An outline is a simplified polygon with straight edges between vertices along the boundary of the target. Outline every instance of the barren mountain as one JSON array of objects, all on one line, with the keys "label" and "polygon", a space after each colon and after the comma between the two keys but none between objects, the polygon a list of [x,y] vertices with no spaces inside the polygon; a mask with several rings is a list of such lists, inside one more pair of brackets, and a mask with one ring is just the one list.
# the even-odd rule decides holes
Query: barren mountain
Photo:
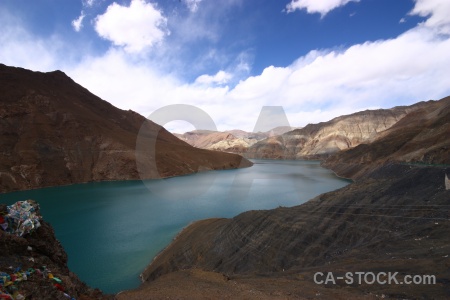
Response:
[{"label": "barren mountain", "polygon": [[175,134],[177,137],[195,147],[203,149],[215,150],[236,153],[240,154],[246,152],[247,148],[253,145],[259,141],[275,135],[282,134],[292,129],[290,127],[282,126],[273,129],[267,132],[260,132],[254,133],[241,130],[232,130],[221,132],[202,130],[196,130],[182,134]]},{"label": "barren mountain", "polygon": [[[448,299],[450,295],[450,267],[448,258],[450,223],[448,211],[450,164],[449,140],[450,126],[450,96],[439,101],[429,101],[418,105],[391,128],[381,133],[373,140],[329,157],[325,165],[340,174],[358,180],[339,190],[323,194],[299,206],[262,211],[249,211],[230,219],[212,219],[200,221],[186,228],[147,268],[142,275],[145,281],[139,289],[118,295],[118,299],[139,299],[144,295],[149,295],[158,300],[165,296],[178,297],[184,292],[198,298],[206,298],[213,294],[231,298],[242,297],[252,299],[309,299],[317,297],[328,299]],[[388,284],[349,283],[335,278],[349,273],[355,276],[356,272],[371,272],[376,275],[381,272],[395,274],[396,280]],[[435,284],[403,284],[406,276],[434,275]],[[316,272],[332,272],[336,282],[323,285],[313,283]],[[204,287],[203,292],[195,291],[195,285]],[[170,286],[176,278],[179,289]]]},{"label": "barren mountain", "polygon": [[[450,295],[450,278],[448,252],[450,225],[447,206],[450,190],[445,190],[444,181],[445,169],[434,167],[413,167],[402,165],[387,165],[378,168],[359,181],[336,191],[323,194],[300,206],[263,211],[250,211],[229,219],[213,219],[197,222],[185,229],[169,247],[153,261],[143,274],[144,283],[139,289],[118,295],[118,299],[144,299],[143,294],[159,300],[169,296],[176,298],[182,295],[191,295],[195,298],[207,299],[209,295],[227,295],[223,298],[272,299],[310,299],[320,295],[327,299],[447,299]],[[436,278],[436,285],[356,284],[357,277],[355,272],[398,272],[397,281],[402,283],[405,275],[433,274]],[[334,276],[342,276],[351,271],[355,280],[354,284],[348,284],[341,280],[336,280],[337,284],[318,285],[313,282],[315,272],[333,272]],[[196,289],[199,285],[204,287],[201,291]]]},{"label": "barren mountain", "polygon": [[[320,195],[300,206],[260,211],[248,211],[230,219],[210,219],[197,222],[187,227],[141,274],[144,282],[139,289],[119,293],[114,299],[313,299],[450,299],[450,265],[448,257],[450,238],[449,198],[450,194],[444,179],[450,176],[450,97],[437,101],[423,102],[413,106],[387,110],[362,112],[316,125],[309,125],[296,133],[292,144],[274,143],[283,146],[263,153],[282,153],[293,149],[292,153],[328,154],[341,148],[338,140],[349,149],[330,155],[323,164],[341,175],[357,180],[338,190]],[[44,74],[0,66],[0,122],[2,134],[0,160],[2,189],[12,189],[119,177],[123,175],[137,176],[134,149],[143,118],[135,113],[118,110],[77,85],[61,72]],[[44,223],[34,234],[24,238],[0,235],[5,240],[0,261],[2,267],[31,266],[30,256],[40,265],[45,263],[66,282],[70,293],[85,299],[108,297],[86,287],[67,268],[65,254],[52,236],[51,228]],[[239,166],[240,156],[193,148],[150,122],[143,140],[157,136],[156,157],[159,172],[165,175],[196,171],[205,165],[216,168]],[[358,282],[357,272],[396,274],[393,283],[385,284]],[[33,278],[23,284],[26,291],[45,294],[40,289],[48,287],[48,280]],[[435,282],[431,284],[403,284],[406,275],[434,275]],[[313,283],[316,272],[333,274],[336,283],[322,284]],[[353,284],[342,280],[349,272],[353,275]]]},{"label": "barren mountain", "polygon": [[233,149],[238,150],[242,148],[246,148],[253,144],[257,142],[256,138],[250,137],[251,138],[243,137],[237,137],[233,134],[229,132],[221,132],[201,130],[194,130],[196,131],[187,132],[183,134],[174,134],[182,140],[197,148],[213,150],[233,152],[239,152],[237,151],[232,151]]},{"label": "barren mountain", "polygon": [[389,129],[377,135],[377,138],[370,143],[360,145],[352,149],[340,152],[330,157],[324,162],[324,166],[331,168],[336,171],[339,175],[347,177],[358,178],[369,170],[386,163],[399,162],[429,164],[450,164],[450,96],[437,101],[431,101],[427,102],[408,114],[393,126]]},{"label": "barren mountain", "polygon": [[141,178],[136,165],[136,141],[140,130],[143,125],[142,137],[149,141],[156,139],[154,155],[149,161],[155,165],[156,160],[157,172],[144,173],[146,178],[157,178],[192,173],[200,170],[233,168],[252,165],[251,163],[237,155],[197,149],[180,140],[158,125],[151,122],[135,112],[121,110],[94,95],[60,71],[42,73],[0,65],[0,160],[0,192],[91,181],[137,179]]},{"label": "barren mountain", "polygon": [[362,143],[368,142],[377,136],[381,132],[389,128],[395,124],[410,112],[415,110],[425,104],[419,103],[415,105],[403,107],[397,107],[390,109],[368,110],[348,115],[338,117],[329,121],[316,124],[309,124],[303,128],[290,131],[278,136],[274,136],[258,142],[250,147],[245,154],[246,157],[255,158],[292,159],[323,156],[354,147]]}]

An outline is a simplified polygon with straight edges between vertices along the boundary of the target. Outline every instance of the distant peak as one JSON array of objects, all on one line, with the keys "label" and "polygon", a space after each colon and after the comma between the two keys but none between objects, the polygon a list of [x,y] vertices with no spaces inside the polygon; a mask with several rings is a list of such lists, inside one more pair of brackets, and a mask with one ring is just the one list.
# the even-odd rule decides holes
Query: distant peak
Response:
[{"label": "distant peak", "polygon": [[50,74],[59,74],[67,76],[63,71],[59,70],[54,70],[56,71],[47,72]]},{"label": "distant peak", "polygon": [[64,73],[64,72],[60,70],[56,70],[54,71],[48,72],[45,74],[51,75],[57,77],[62,77],[69,78],[69,76]]}]

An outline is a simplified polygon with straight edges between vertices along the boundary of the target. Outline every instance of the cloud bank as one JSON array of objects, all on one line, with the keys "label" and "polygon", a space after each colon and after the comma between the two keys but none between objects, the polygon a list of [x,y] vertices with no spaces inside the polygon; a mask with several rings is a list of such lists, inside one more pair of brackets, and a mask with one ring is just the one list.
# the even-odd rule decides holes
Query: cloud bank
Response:
[{"label": "cloud bank", "polygon": [[[444,14],[442,10],[449,11],[446,0],[417,0],[413,9],[409,14],[428,17],[424,22],[392,39],[361,43],[341,50],[313,50],[285,67],[267,66],[260,75],[242,77],[237,70],[223,70],[199,76],[191,82],[183,81],[177,74],[163,72],[154,59],[134,55],[136,51],[150,47],[157,42],[164,42],[164,31],[156,25],[158,20],[166,21],[161,11],[151,4],[136,0],[128,7],[116,5],[109,8],[105,14],[113,45],[106,53],[98,55],[86,54],[80,62],[62,65],[63,55],[51,44],[56,37],[51,40],[42,40],[27,32],[19,22],[0,18],[0,24],[5,32],[0,37],[0,58],[3,63],[40,70],[62,69],[76,81],[102,98],[123,109],[132,109],[146,116],[165,105],[183,103],[197,106],[211,115],[219,130],[239,128],[252,131],[262,106],[271,105],[283,105],[292,126],[298,126],[325,121],[337,116],[369,108],[388,107],[411,104],[417,101],[439,98],[450,95],[450,84],[448,77],[450,62],[450,35],[446,33],[450,25],[450,14]],[[162,30],[158,35],[152,35],[151,42],[145,42],[136,37],[123,41],[126,30],[120,29],[117,12],[135,13],[133,5],[137,5],[152,17],[149,26],[154,30]],[[180,125],[169,124],[167,128],[179,132],[185,131]],[[32,53],[24,49],[36,49]],[[112,34],[111,28],[119,30]]]},{"label": "cloud bank", "polygon": [[410,15],[417,15],[428,18],[423,25],[427,27],[436,29],[440,31],[440,33],[446,34],[450,34],[450,24],[449,20],[450,10],[450,1],[442,0],[416,0],[416,5],[410,13]]}]

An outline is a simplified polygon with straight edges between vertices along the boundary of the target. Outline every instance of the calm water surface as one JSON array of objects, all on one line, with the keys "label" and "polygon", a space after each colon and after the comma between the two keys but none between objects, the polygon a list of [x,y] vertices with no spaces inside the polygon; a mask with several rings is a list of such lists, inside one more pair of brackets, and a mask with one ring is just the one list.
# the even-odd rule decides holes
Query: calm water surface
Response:
[{"label": "calm water surface", "polygon": [[196,220],[215,217],[232,217],[244,211],[298,205],[322,193],[340,188],[347,185],[349,181],[338,178],[330,171],[320,167],[318,162],[308,161],[276,161],[254,160],[255,165],[250,168],[236,170],[216,171],[152,181],[127,181],[92,183],[19,192],[0,195],[0,202],[10,204],[18,200],[33,199],[39,202],[43,217],[54,226],[56,236],[61,242],[68,254],[70,269],[92,287],[97,287],[108,293],[115,293],[121,290],[135,288],[140,284],[139,275],[156,254],[164,248],[183,227]]}]

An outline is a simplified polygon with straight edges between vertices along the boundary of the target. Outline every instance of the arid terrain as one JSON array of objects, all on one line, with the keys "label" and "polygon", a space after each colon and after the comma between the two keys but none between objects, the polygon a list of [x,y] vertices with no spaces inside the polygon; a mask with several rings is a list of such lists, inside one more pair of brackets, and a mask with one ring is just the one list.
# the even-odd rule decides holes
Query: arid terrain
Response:
[{"label": "arid terrain", "polygon": [[419,103],[411,106],[399,107],[388,109],[371,110],[363,111],[348,115],[338,117],[326,122],[322,122],[317,124],[309,124],[302,128],[287,132],[281,135],[272,137],[258,142],[250,147],[245,153],[246,157],[257,158],[282,159],[321,158],[328,155],[357,146],[363,143],[369,143],[380,133],[391,127],[409,113],[421,107],[425,103]]},{"label": "arid terrain", "polygon": [[[417,110],[419,116],[422,107],[425,109],[430,106],[428,102],[421,102],[414,105],[408,106],[396,107],[389,109],[368,110],[338,117],[326,122],[315,124],[309,124],[304,127],[291,130],[286,127],[276,128],[270,132],[249,133],[236,130],[223,132],[203,131],[194,131],[176,135],[181,139],[198,148],[216,150],[241,154],[248,158],[281,159],[322,159],[337,152],[355,147],[361,144],[366,144],[378,138],[380,134],[396,124],[410,113]],[[399,123],[401,128],[403,123]]]},{"label": "arid terrain", "polygon": [[[119,295],[118,299],[143,299],[142,294],[157,295],[162,299],[166,294],[176,298],[181,297],[188,290],[185,286],[202,286],[207,281],[212,291],[231,299],[242,295],[251,298],[281,298],[310,299],[319,294],[326,298],[347,299],[384,297],[392,299],[447,299],[450,295],[450,262],[448,258],[450,241],[449,237],[450,225],[448,211],[449,190],[444,189],[444,168],[424,167],[414,167],[394,164],[381,167],[357,182],[337,191],[324,194],[300,206],[266,211],[250,211],[231,219],[216,219],[201,221],[187,228],[142,274],[146,281],[140,289]],[[343,282],[324,286],[314,284],[313,277],[315,272],[334,272],[338,277],[348,272],[399,272],[399,278],[408,274],[416,275],[431,274],[436,276],[436,284],[411,286],[401,285],[348,285]],[[175,277],[180,289],[163,288]],[[210,297],[209,289],[201,291],[193,289],[196,296]],[[213,272],[214,275],[200,276],[203,272]]]},{"label": "arid terrain", "polygon": [[291,127],[281,126],[266,132],[248,132],[240,130],[231,130],[222,132],[202,130],[196,130],[184,133],[185,134],[173,134],[182,140],[197,148],[242,154],[246,153],[247,149],[258,142],[273,136],[277,136],[292,130]]},{"label": "arid terrain", "polygon": [[[145,299],[145,295],[152,295],[156,298],[183,298],[195,297],[212,298],[214,294],[227,299],[239,297],[259,299],[280,298],[309,299],[319,297],[338,299],[388,298],[395,299],[446,299],[450,297],[449,246],[450,221],[448,212],[450,193],[445,184],[446,173],[450,173],[449,137],[450,127],[450,97],[438,101],[428,102],[418,110],[406,115],[395,127],[381,134],[370,143],[337,153],[323,163],[341,175],[354,178],[355,182],[339,190],[323,194],[300,206],[263,211],[250,211],[239,215],[232,219],[214,219],[197,222],[183,231],[171,245],[148,266],[142,275],[145,281],[139,289],[119,294],[117,299]],[[399,272],[401,281],[405,275],[436,275],[436,285],[378,285],[337,283],[324,286],[315,284],[313,279],[315,272],[332,272],[341,276],[347,272]],[[176,278],[178,290],[169,284]]]},{"label": "arid terrain", "polygon": [[[146,178],[158,178],[193,173],[200,170],[233,168],[251,166],[250,162],[237,155],[203,150],[193,147],[177,138],[158,125],[131,111],[121,110],[94,95],[60,71],[46,73],[34,72],[19,68],[10,67],[0,64],[0,130],[2,138],[0,142],[0,192],[28,189],[92,181],[113,180],[124,180]],[[136,165],[136,142],[139,131],[146,139],[155,141],[148,162],[156,166],[157,172],[139,172]]]},{"label": "arid terrain", "polygon": [[388,163],[397,162],[404,162],[416,164],[446,165],[450,165],[450,96],[438,101],[431,101],[421,105],[416,109],[412,111],[390,128],[378,134],[374,140],[370,143],[359,145],[347,151],[342,151],[328,158],[323,165],[333,169],[340,175],[346,177],[358,178],[374,167]]},{"label": "arid terrain", "polygon": [[[421,102],[412,106],[356,113],[259,141],[249,148],[265,157],[282,158],[321,157],[323,166],[354,182],[341,189],[320,195],[300,206],[261,211],[248,211],[230,219],[211,219],[198,221],[184,229],[171,244],[150,263],[142,274],[143,284],[136,290],[124,291],[114,296],[105,295],[86,286],[67,267],[67,255],[54,236],[53,229],[43,219],[40,228],[22,237],[0,231],[0,270],[37,268],[45,265],[65,283],[65,292],[79,299],[246,299],[450,299],[450,217],[449,213],[450,183],[445,181],[450,175],[450,97],[437,101]],[[157,162],[157,174],[150,172],[146,178],[173,176],[211,169],[221,169],[250,166],[250,162],[238,155],[195,148],[133,112],[120,110],[93,95],[61,72],[39,73],[0,65],[0,127],[2,134],[0,160],[0,187],[3,192],[89,181],[133,179],[140,178],[136,163],[136,141],[143,124],[147,130],[141,137],[145,141],[155,141],[156,154],[145,163]],[[403,281],[405,275],[434,275],[436,284],[348,284],[342,281],[320,285],[313,282],[315,272],[333,272],[337,277],[349,272],[398,272],[397,280]],[[21,285],[22,291],[35,299],[64,299],[64,295],[46,278],[35,274]],[[6,214],[6,206],[0,205],[1,216]]]}]

